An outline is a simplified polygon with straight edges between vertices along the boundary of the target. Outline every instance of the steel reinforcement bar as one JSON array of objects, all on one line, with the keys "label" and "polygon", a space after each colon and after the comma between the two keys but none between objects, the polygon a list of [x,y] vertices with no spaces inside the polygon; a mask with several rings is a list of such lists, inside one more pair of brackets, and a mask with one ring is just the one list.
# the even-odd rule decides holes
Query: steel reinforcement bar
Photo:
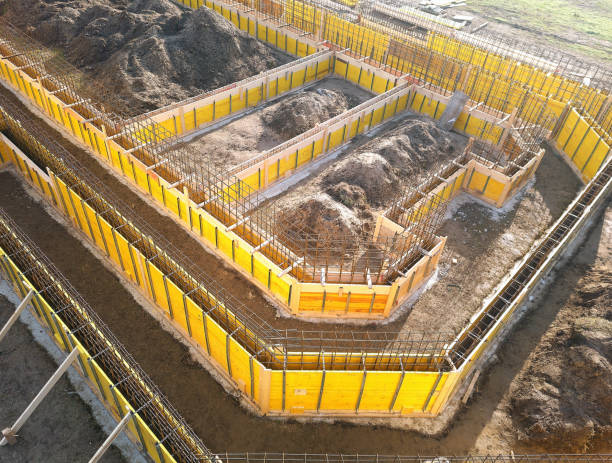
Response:
[{"label": "steel reinforcement bar", "polygon": [[131,410],[136,415],[129,427],[133,439],[140,443],[143,451],[156,461],[169,463],[170,458],[186,462],[214,461],[213,455],[95,312],[36,245],[24,234],[4,211],[0,208],[0,275],[13,284],[16,291],[23,297],[31,290],[35,291],[32,308],[41,325],[46,328],[54,341],[66,352],[79,347],[79,373],[89,380],[89,385],[102,399],[108,409],[119,419]]},{"label": "steel reinforcement bar", "polygon": [[[219,324],[226,339],[226,345],[223,351],[227,359],[215,356],[213,350],[219,348],[206,332],[207,321],[204,325],[205,340],[198,341],[218,362],[234,381],[241,380],[237,370],[232,368],[238,354],[232,343],[236,342],[245,347],[251,356],[250,373],[244,379],[245,393],[259,404],[264,412],[272,408],[275,413],[296,413],[288,404],[287,390],[291,381],[299,380],[288,376],[290,369],[307,370],[319,370],[320,384],[319,399],[315,413],[320,413],[321,399],[325,382],[325,371],[339,368],[364,372],[360,388],[357,384],[357,410],[363,398],[366,375],[370,376],[379,371],[402,371],[401,379],[407,371],[437,371],[440,376],[432,383],[430,392],[424,399],[423,411],[436,412],[442,406],[459,383],[459,379],[470,371],[470,362],[483,348],[520,302],[526,291],[535,284],[548,264],[542,261],[542,253],[552,256],[568,241],[568,236],[560,241],[557,247],[539,247],[535,255],[539,260],[539,266],[528,281],[523,283],[522,291],[512,293],[500,292],[487,307],[482,318],[484,325],[478,319],[465,331],[465,335],[452,345],[442,337],[434,342],[405,338],[399,338],[380,333],[362,334],[352,339],[345,333],[327,332],[312,333],[280,332],[270,329],[263,333],[253,317],[248,318],[249,310],[239,313],[229,297],[223,299],[198,283],[195,287],[184,286],[197,281],[186,271],[164,266],[168,259],[167,254],[160,255],[159,243],[149,237],[124,235],[124,230],[134,234],[138,229],[129,225],[131,220],[124,218],[114,224],[118,235],[127,236],[128,249],[143,251],[147,259],[143,265],[148,269],[154,269],[157,264],[167,277],[164,281],[175,281],[185,292],[195,297],[194,291],[204,290],[205,298],[196,298],[202,311],[206,307],[205,315]],[[558,232],[569,232],[567,217],[579,216],[580,220],[574,222],[571,230],[576,231],[589,216],[596,201],[603,201],[610,190],[609,162],[571,207],[549,234],[552,239],[558,240]],[[104,214],[114,207],[79,179],[63,160],[55,160],[61,164],[56,167],[60,174],[49,173],[51,178],[57,178],[86,198],[96,207],[104,207]],[[265,396],[265,389],[255,390],[256,379],[253,367],[255,360],[266,367],[260,371],[259,379],[275,371],[283,375],[271,377],[272,387],[279,387],[278,403]],[[136,266],[132,265],[132,273],[128,276],[150,295],[152,282],[150,274],[139,272]],[[190,324],[186,306],[185,321],[190,338],[195,325]],[[167,301],[153,297],[154,301],[167,313]],[[78,215],[75,208],[71,214],[64,201],[67,215],[72,216],[78,226]],[[394,396],[388,411],[394,409],[398,393],[392,394],[392,387],[386,391]],[[57,197],[73,198],[63,186]],[[37,146],[38,162],[45,159],[40,152],[50,153]],[[349,345],[361,349],[349,354],[346,349]],[[407,382],[400,381],[395,391],[402,389]],[[7,126],[11,126],[11,119],[5,116]],[[28,135],[23,129],[20,136],[25,139]],[[207,281],[210,287],[214,286],[213,281]],[[435,407],[430,403],[435,396]],[[86,232],[82,222],[79,228]],[[175,274],[183,275],[178,281]],[[146,248],[141,247],[143,243],[149,243]],[[111,222],[124,216],[116,216]],[[95,183],[93,179],[89,179],[89,183]],[[75,195],[76,200],[83,197]],[[152,246],[156,251],[151,254]],[[189,263],[187,259],[180,263]],[[535,257],[530,254],[527,259]]]}]

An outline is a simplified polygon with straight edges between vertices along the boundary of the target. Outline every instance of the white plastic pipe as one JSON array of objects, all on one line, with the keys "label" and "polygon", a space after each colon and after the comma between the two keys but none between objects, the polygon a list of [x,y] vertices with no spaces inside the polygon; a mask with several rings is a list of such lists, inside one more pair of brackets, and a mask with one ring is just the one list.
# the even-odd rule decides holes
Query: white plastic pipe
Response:
[{"label": "white plastic pipe", "polygon": [[0,343],[17,319],[18,319],[21,313],[25,308],[35,293],[33,289],[28,292],[28,293],[5,324],[0,331]]},{"label": "white plastic pipe", "polygon": [[108,437],[92,457],[89,461],[89,463],[95,463],[99,461],[99,460],[117,437],[133,416],[133,412],[129,411],[122,419],[117,425]]}]

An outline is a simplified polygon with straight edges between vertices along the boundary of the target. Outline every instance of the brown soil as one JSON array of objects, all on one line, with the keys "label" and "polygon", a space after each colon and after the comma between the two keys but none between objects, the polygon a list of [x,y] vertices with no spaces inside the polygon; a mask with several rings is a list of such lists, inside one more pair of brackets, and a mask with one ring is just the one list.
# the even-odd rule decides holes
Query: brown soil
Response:
[{"label": "brown soil", "polygon": [[[593,265],[587,266],[579,259],[573,263],[577,267],[585,267],[586,273],[578,281],[571,295],[565,302],[555,320],[530,356],[526,365],[510,390],[510,409],[519,442],[548,451],[556,451],[578,453],[606,447],[612,449],[612,209],[604,218],[601,240],[593,245],[598,254]],[[563,282],[562,278],[557,280],[559,284]]]},{"label": "brown soil", "polygon": [[474,445],[476,452],[517,452],[560,453],[569,452],[610,453],[612,449],[612,404],[610,400],[612,383],[612,357],[610,349],[612,334],[610,328],[612,244],[612,208],[609,204],[601,219],[577,253],[555,277],[555,281],[542,297],[537,307],[524,318],[498,354],[496,364],[486,372],[486,378],[469,407],[467,414],[474,408],[483,409],[483,402],[492,388],[498,391],[498,400],[482,419],[487,423]]},{"label": "brown soil", "polygon": [[[582,274],[593,259],[593,242],[596,250],[599,237],[597,231],[592,234],[590,243],[575,261],[582,265],[567,266],[541,307],[534,309],[518,327],[507,344],[499,353],[499,362],[488,371],[483,383],[478,386],[471,404],[459,414],[451,428],[442,436],[434,438],[422,436],[414,432],[389,429],[382,426],[363,427],[345,424],[284,422],[254,417],[243,410],[235,399],[229,396],[214,379],[194,361],[185,347],[159,326],[132,297],[113,273],[107,270],[79,241],[68,234],[66,229],[53,220],[40,205],[29,198],[13,175],[0,172],[0,205],[51,259],[97,312],[208,446],[214,451],[257,451],[374,453],[399,454],[413,453],[445,455],[452,454],[507,452],[511,450],[526,452],[530,451],[529,442],[516,443],[508,411],[508,388]],[[428,424],[420,420],[420,424],[426,429]]]},{"label": "brown soil", "polygon": [[8,0],[5,5],[5,18],[48,47],[59,49],[68,61],[94,78],[99,79],[104,88],[114,93],[124,110],[132,114],[139,114],[197,94],[205,90],[211,90],[291,61],[291,57],[253,38],[216,13],[206,8],[191,11],[168,0],[72,0],[68,1]]},{"label": "brown soil", "polygon": [[[46,462],[55,463],[86,461],[90,459],[107,436],[92,417],[90,407],[81,400],[70,381],[64,375],[53,388],[19,432],[17,444],[0,448],[0,461],[16,463]],[[47,352],[36,342],[27,327],[18,321],[13,326],[0,345],[0,419],[0,428],[10,426],[19,416],[57,368],[57,365]],[[0,326],[4,325],[16,307],[0,294]],[[125,461],[116,447],[112,445],[107,451],[101,461],[105,463]]]},{"label": "brown soil", "polygon": [[372,94],[353,85],[349,82],[335,78],[327,78],[313,86],[292,95],[283,97],[278,101],[269,104],[264,108],[233,121],[196,139],[188,144],[190,153],[196,164],[213,166],[222,171],[252,158],[261,152],[270,149],[343,112],[371,98]]},{"label": "brown soil", "polygon": [[377,215],[389,206],[398,193],[406,184],[417,185],[427,173],[435,170],[439,164],[454,158],[463,151],[467,142],[467,137],[441,130],[431,118],[411,115],[403,118],[395,127],[377,135],[374,139],[353,150],[349,151],[308,181],[296,188],[291,189],[275,203],[284,213],[284,222],[303,228],[314,234],[349,235],[356,236],[365,235],[372,230]]}]

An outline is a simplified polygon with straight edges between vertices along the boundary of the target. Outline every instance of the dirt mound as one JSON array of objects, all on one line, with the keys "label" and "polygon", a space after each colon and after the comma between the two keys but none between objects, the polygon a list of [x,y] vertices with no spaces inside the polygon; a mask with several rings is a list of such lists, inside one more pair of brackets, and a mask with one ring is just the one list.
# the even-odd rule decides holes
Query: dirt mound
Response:
[{"label": "dirt mound", "polygon": [[[356,193],[358,199],[362,194],[370,205],[379,206],[391,197],[397,189],[399,182],[389,162],[379,154],[367,152],[361,154],[357,157],[347,157],[330,168],[323,178],[323,184],[328,186],[327,192],[335,199],[347,206],[352,208],[361,205],[365,205],[363,201],[349,201]],[[343,184],[347,187],[338,188],[338,184]],[[353,192],[351,196],[346,195],[347,191]]]},{"label": "dirt mound", "polygon": [[121,99],[133,114],[153,109],[250,76],[290,61],[288,56],[265,45],[237,29],[226,19],[206,8],[193,11],[180,7],[167,0],[73,0],[69,1],[53,0],[9,0],[6,5],[6,18],[47,46],[61,49],[61,53],[74,65],[99,79]]},{"label": "dirt mound", "polygon": [[419,175],[425,170],[430,170],[432,165],[442,163],[455,157],[461,151],[456,148],[450,133],[440,129],[432,119],[418,119],[410,119],[399,128],[395,130],[383,139],[373,141],[367,148],[378,153],[389,162],[400,176],[408,176]]},{"label": "dirt mound", "polygon": [[[392,130],[384,136],[378,137],[367,143],[357,151],[347,154],[342,160],[326,169],[322,174],[321,186],[331,197],[352,209],[360,216],[370,216],[373,209],[387,206],[400,190],[402,184],[409,182],[416,185],[425,175],[435,169],[437,165],[455,158],[464,148],[466,141],[465,137],[441,130],[432,119],[420,116],[415,116],[403,121],[398,128]],[[365,196],[365,201],[360,200],[361,196]]]},{"label": "dirt mound", "polygon": [[286,139],[290,139],[316,126],[316,125],[340,114],[349,108],[349,103],[346,96],[340,91],[319,88],[314,90],[307,90],[282,100],[280,104],[271,109],[264,110],[261,117],[267,126]]},{"label": "dirt mound", "polygon": [[324,193],[315,197],[298,198],[295,202],[294,207],[286,207],[280,215],[280,222],[287,233],[301,239],[311,234],[318,236],[318,242],[313,235],[309,246],[322,246],[331,241],[346,238],[354,237],[354,231],[358,225],[354,215],[344,206],[334,201]]},{"label": "dirt mound", "polygon": [[584,452],[612,440],[612,313],[610,302],[612,298],[612,277],[609,271],[595,270],[588,274],[579,284],[576,292],[570,300],[569,309],[560,322],[553,326],[531,357],[529,367],[522,373],[517,386],[512,392],[511,409],[518,432],[519,441],[548,450],[575,452]]}]

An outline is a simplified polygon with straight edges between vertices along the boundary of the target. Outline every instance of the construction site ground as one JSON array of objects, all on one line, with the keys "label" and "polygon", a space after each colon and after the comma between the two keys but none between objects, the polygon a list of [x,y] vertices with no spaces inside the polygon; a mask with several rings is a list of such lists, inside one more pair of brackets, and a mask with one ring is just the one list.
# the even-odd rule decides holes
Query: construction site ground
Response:
[{"label": "construction site ground", "polygon": [[[327,421],[318,423],[284,422],[253,416],[198,363],[202,360],[147,312],[152,307],[70,233],[75,233],[50,208],[31,198],[20,177],[9,171],[0,172],[0,204],[86,299],[212,451],[327,452],[451,454],[521,452],[612,452],[612,377],[611,278],[612,209],[608,209],[574,259],[558,273],[537,307],[522,320],[477,384],[473,397],[446,431],[427,436],[434,427],[429,421],[407,420],[397,424],[412,430],[391,429],[374,422],[371,428]],[[457,333],[510,269],[573,199],[582,185],[564,161],[547,151],[534,180],[501,212],[463,195],[455,200],[439,234],[449,237],[434,284],[408,309],[386,324],[320,324],[279,317],[278,310],[258,289],[209,251],[192,235],[108,170],[102,163],[41,120],[40,125],[141,216],[203,269],[214,269],[214,278],[275,328],[416,331]],[[225,68],[205,82],[162,72],[168,68],[155,53],[143,58],[145,50],[119,47],[112,56],[95,58],[91,63],[67,54],[73,63],[93,75],[98,61],[118,74],[100,76],[107,89],[125,99],[135,114],[256,73],[291,60],[287,56],[232,32],[228,40],[239,64]],[[189,34],[200,26],[219,27],[213,35],[230,32],[223,21],[206,16],[204,7],[193,14],[165,0],[160,5],[135,2],[149,26],[163,19],[165,27],[146,35],[160,52],[166,39],[185,45]],[[8,0],[0,9],[40,39],[60,25],[43,26],[48,2],[40,15],[24,16],[19,2]],[[599,34],[590,42],[582,36],[571,49],[581,52],[592,46],[591,58],[610,60],[608,41]],[[128,17],[137,22],[141,20],[134,11],[126,11],[127,1],[111,5],[105,1],[93,6],[114,18]],[[335,186],[334,181],[322,186],[321,179],[333,171],[321,171],[317,178],[303,181],[295,190],[313,194]],[[79,28],[70,38],[46,44],[65,50],[82,40],[81,53],[91,46]],[[519,19],[511,28],[526,39],[537,37],[539,27],[517,26]],[[81,21],[91,13],[86,2],[76,1],[72,8]],[[263,125],[248,126],[248,118],[261,117],[257,112],[238,120],[245,134]],[[78,447],[75,460],[83,460],[95,451],[96,443],[89,448]],[[0,98],[24,107],[11,92],[0,86]],[[215,56],[200,57],[207,63],[230,61],[222,50]],[[47,419],[60,417],[51,409],[38,429],[42,435],[50,426]],[[11,306],[0,298],[0,324]],[[348,152],[324,169],[334,169],[352,154]],[[48,443],[31,452],[46,451],[53,443],[47,432]],[[86,412],[82,405],[64,405],[77,413]],[[100,442],[104,437],[93,434],[83,442]],[[182,70],[194,57],[188,55],[182,65],[171,64]],[[107,36],[104,25],[92,20],[98,31]],[[372,215],[383,205],[367,203]],[[12,384],[22,380],[10,374],[4,377]],[[125,43],[145,42],[140,34]],[[148,66],[153,62],[162,63],[161,71]],[[153,342],[165,356],[150,351]],[[37,460],[37,452],[25,457],[24,461]],[[236,134],[227,132],[221,146]],[[160,71],[165,77],[146,80]],[[254,57],[250,62],[240,61],[239,56]],[[577,1],[582,7],[599,2]],[[353,190],[340,187],[335,193]]]},{"label": "construction site ground", "polygon": [[[74,386],[64,375],[19,432],[18,445],[2,447],[0,451],[0,461],[16,463],[46,462],[53,463],[88,461],[107,436],[94,419],[90,408],[79,396]],[[8,427],[15,421],[57,368],[57,365],[44,348],[39,345],[26,325],[17,321],[0,344],[0,397],[2,397],[0,408],[0,428]],[[0,326],[4,325],[15,309],[15,305],[0,293]],[[100,462],[107,463],[120,463],[126,461],[115,446],[111,446]],[[38,327],[39,336],[47,336],[43,329]]]},{"label": "construction site ground", "polygon": [[[548,447],[548,441],[516,438],[526,435],[518,414],[509,404],[519,403],[521,395],[513,395],[513,391],[529,390],[539,386],[546,378],[536,378],[529,373],[530,365],[540,359],[532,357],[546,348],[546,340],[556,336],[559,328],[553,325],[552,334],[545,334],[562,306],[564,311],[558,323],[575,323],[576,306],[590,315],[590,299],[579,284],[575,298],[569,298],[574,285],[586,271],[591,271],[582,282],[587,287],[606,282],[597,276],[609,269],[610,242],[612,213],[608,211],[606,227],[598,226],[579,256],[580,265],[566,267],[549,293],[542,296],[543,303],[532,311],[513,333],[512,349],[501,349],[498,360],[484,376],[472,404],[461,412],[451,427],[445,432],[433,437],[383,426],[365,427],[327,421],[317,423],[285,422],[257,417],[249,413],[197,362],[201,359],[158,323],[144,308],[149,305],[135,291],[131,290],[75,237],[72,227],[47,206],[31,198],[20,177],[9,171],[0,172],[0,204],[74,285],[171,401],[213,451],[248,451],[325,452],[374,453],[383,448],[390,453],[402,453],[411,448],[427,454],[463,454],[469,452],[498,452],[510,449],[525,451],[544,448],[559,451],[559,446]],[[558,422],[565,420],[576,428],[585,424],[585,414],[565,417],[563,404],[556,401]],[[429,421],[412,420],[403,424],[427,433],[430,426]],[[597,440],[589,447],[590,451],[611,450],[605,441]],[[555,407],[549,406],[541,417],[555,416]],[[602,295],[601,307],[608,307],[606,293],[595,292]],[[558,352],[557,362],[566,361],[564,352]],[[602,379],[610,387],[610,371]],[[160,348],[155,351],[150,350],[151,342]],[[591,420],[586,420],[586,428],[592,428]],[[92,285],[87,281],[97,281],[100,285]]]},{"label": "construction site ground", "polygon": [[296,230],[301,227],[308,233],[336,236],[341,234],[356,237],[373,233],[377,215],[383,212],[406,186],[415,186],[429,174],[434,173],[441,164],[449,162],[463,152],[468,139],[459,134],[442,130],[430,117],[413,114],[404,114],[377,130],[375,135],[362,136],[332,160],[321,165],[319,169],[311,171],[306,179],[287,189],[274,202],[282,212],[285,222],[292,223]]},{"label": "construction site ground", "polygon": [[[529,185],[505,211],[499,211],[468,198],[458,198],[443,225],[440,233],[448,238],[436,282],[409,308],[399,311],[393,319],[385,323],[357,322],[353,323],[341,322],[314,323],[281,316],[278,308],[253,284],[219,258],[214,255],[195,237],[128,185],[117,178],[95,157],[66,139],[63,135],[38,118],[47,135],[59,142],[89,170],[124,200],[135,212],[169,240],[201,269],[215,269],[215,279],[227,288],[232,288],[236,297],[261,318],[276,328],[307,330],[334,329],[359,331],[372,330],[391,332],[426,332],[437,336],[441,333],[450,337],[464,327],[467,321],[515,263],[573,199],[579,187],[579,182],[569,167],[560,158],[548,152],[540,167],[534,183]],[[23,101],[4,88],[0,88],[0,95],[24,109]],[[452,312],[448,310],[448,300],[454,301]]]},{"label": "construction site ground", "polygon": [[248,114],[194,139],[187,144],[193,149],[189,152],[194,156],[193,163],[213,166],[222,172],[254,157],[263,151],[268,150],[365,101],[373,97],[373,94],[349,82],[339,78],[327,78],[307,88],[288,95],[284,95]]}]

